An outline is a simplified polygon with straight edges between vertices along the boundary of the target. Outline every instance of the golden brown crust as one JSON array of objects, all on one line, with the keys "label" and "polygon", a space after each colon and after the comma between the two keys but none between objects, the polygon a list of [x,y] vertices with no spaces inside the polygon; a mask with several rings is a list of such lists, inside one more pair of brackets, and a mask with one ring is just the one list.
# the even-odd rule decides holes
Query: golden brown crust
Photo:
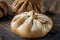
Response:
[{"label": "golden brown crust", "polygon": [[25,12],[23,13],[15,16],[11,22],[11,30],[18,35],[24,38],[33,38],[42,37],[46,35],[51,29],[53,25],[52,20],[48,17],[45,15],[37,13],[32,10],[33,11]]},{"label": "golden brown crust", "polygon": [[15,0],[12,5],[11,7],[12,9],[12,13],[13,11],[15,16],[15,14],[19,14],[23,12],[28,11],[35,10],[33,11],[39,12],[44,14],[44,13],[46,10],[42,4],[41,0]]},{"label": "golden brown crust", "polygon": [[2,10],[2,15],[5,16],[7,15],[8,11],[8,6],[4,1],[0,1],[0,7],[1,9],[0,10]]}]

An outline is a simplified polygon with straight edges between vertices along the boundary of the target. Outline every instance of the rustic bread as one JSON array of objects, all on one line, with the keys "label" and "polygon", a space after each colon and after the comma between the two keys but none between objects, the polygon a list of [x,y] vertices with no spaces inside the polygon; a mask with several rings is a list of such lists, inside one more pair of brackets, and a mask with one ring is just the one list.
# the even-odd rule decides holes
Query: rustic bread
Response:
[{"label": "rustic bread", "polygon": [[33,11],[27,12],[25,12],[21,14],[15,16],[11,22],[11,30],[18,35],[24,38],[33,38],[42,37],[46,35],[51,29],[53,25],[52,21],[48,16],[41,14],[37,13],[32,10]]},{"label": "rustic bread", "polygon": [[41,0],[15,0],[12,5],[11,7],[12,9],[13,15],[19,14],[26,11],[30,11],[33,10],[37,12],[43,12],[44,13],[46,11],[43,5],[42,4]]}]

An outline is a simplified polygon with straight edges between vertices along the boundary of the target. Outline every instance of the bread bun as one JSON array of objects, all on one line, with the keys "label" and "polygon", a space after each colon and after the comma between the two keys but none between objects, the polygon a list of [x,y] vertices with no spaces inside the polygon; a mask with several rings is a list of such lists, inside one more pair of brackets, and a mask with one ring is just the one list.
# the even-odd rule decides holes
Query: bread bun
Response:
[{"label": "bread bun", "polygon": [[11,30],[15,33],[21,37],[26,38],[36,38],[45,36],[51,29],[53,25],[52,21],[48,16],[41,14],[37,13],[32,10],[32,11],[29,12],[25,12],[21,14],[15,16],[11,22]]},{"label": "bread bun", "polygon": [[43,12],[43,14],[46,10],[44,6],[42,4],[41,0],[15,0],[12,5],[11,8],[14,16],[15,15],[16,15],[26,11],[30,11],[33,10],[37,12]]},{"label": "bread bun", "polygon": [[8,12],[8,6],[4,1],[0,1],[0,18],[2,18],[6,16],[7,16]]}]

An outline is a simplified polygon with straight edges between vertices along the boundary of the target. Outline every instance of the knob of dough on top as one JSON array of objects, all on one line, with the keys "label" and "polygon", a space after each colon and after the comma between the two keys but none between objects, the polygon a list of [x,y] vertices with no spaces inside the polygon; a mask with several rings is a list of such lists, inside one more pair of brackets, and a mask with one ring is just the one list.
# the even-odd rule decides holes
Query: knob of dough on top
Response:
[{"label": "knob of dough on top", "polygon": [[33,11],[25,12],[24,12],[20,14],[15,16],[11,22],[11,29],[13,32],[21,37],[26,38],[36,38],[45,36],[51,29],[53,25],[52,21],[48,16],[41,14],[37,13],[32,10]]}]

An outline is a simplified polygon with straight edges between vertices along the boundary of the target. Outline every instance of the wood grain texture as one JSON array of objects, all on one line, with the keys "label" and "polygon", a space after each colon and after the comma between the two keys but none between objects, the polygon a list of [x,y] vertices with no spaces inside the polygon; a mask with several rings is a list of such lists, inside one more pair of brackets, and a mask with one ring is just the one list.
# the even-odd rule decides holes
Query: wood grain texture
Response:
[{"label": "wood grain texture", "polygon": [[[1,21],[0,22],[0,40],[55,40],[59,39],[60,35],[60,9],[59,5],[60,7],[59,2],[60,4],[59,0],[57,3],[58,7],[56,8],[59,9],[52,14],[55,14],[51,16],[51,17],[53,21],[53,28],[51,30],[45,37],[41,38],[37,38],[33,39],[34,38],[30,39],[25,39],[18,36],[11,31],[10,27],[10,23],[12,19],[13,18],[9,19],[11,18],[6,18]],[[14,0],[4,0],[10,7],[11,5]],[[47,2],[47,0],[45,1],[46,2],[45,5],[46,3],[45,8],[47,6],[48,9],[49,7],[48,6],[50,5],[47,5],[51,2],[50,1],[51,0],[48,0],[49,1],[49,2]],[[10,10],[9,14],[11,12]],[[48,13],[50,14],[49,11]],[[1,20],[1,19],[0,18],[0,20]]]}]

